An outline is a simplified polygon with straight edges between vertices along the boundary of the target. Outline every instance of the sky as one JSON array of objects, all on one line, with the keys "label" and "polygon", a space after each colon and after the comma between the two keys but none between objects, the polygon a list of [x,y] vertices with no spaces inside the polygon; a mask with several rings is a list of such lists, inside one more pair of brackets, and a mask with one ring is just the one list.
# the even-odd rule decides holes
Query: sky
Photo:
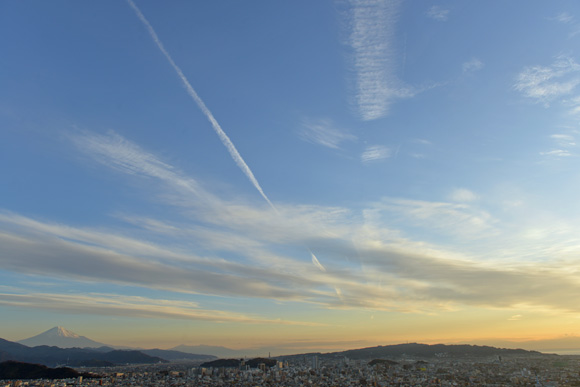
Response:
[{"label": "sky", "polygon": [[163,2],[144,0],[84,2],[27,0],[0,3],[0,293],[1,337],[15,342],[58,325],[106,344],[166,348],[182,345],[220,345],[232,348],[270,347],[274,354],[325,351],[409,342],[498,344],[526,342],[531,349],[550,339],[562,347],[580,338],[580,148],[580,4],[576,1],[458,1],[340,0]]}]

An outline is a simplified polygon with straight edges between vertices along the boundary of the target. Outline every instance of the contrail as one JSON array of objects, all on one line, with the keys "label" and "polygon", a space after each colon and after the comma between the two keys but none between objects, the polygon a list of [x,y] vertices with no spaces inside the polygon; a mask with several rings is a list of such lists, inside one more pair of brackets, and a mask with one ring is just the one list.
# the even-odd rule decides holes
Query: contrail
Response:
[{"label": "contrail", "polygon": [[[313,252],[308,248],[307,248],[311,255],[312,262],[314,266],[315,266],[321,271],[326,273],[326,269],[320,262]],[[343,301],[343,297],[341,289],[336,285],[333,285],[333,286],[338,298],[342,301]]]},{"label": "contrail", "polygon": [[251,170],[245,162],[230,139],[221,127],[211,112],[193,88],[184,74],[174,61],[163,45],[153,28],[137,6],[132,0],[126,0],[133,9],[140,20],[145,26],[157,46],[169,62],[181,80],[187,92],[195,102],[210,122],[213,128],[237,165],[242,171],[270,206],[275,210],[277,210],[264,192]]},{"label": "contrail", "polygon": [[[272,209],[278,213],[277,209],[264,192],[254,175],[237,150],[232,142],[223,130],[211,112],[193,88],[184,74],[174,61],[163,45],[153,28],[137,6],[132,0],[127,0],[128,3],[135,12],[137,16],[144,25],[157,46],[169,62],[181,80],[188,93],[210,122],[214,130],[229,152],[231,156],[238,166],[266,201]],[[307,248],[311,255],[312,263],[322,271],[325,272],[326,270],[309,248]],[[336,293],[340,295],[339,288]]]},{"label": "contrail", "polygon": [[308,249],[311,255],[312,263],[323,272],[326,272],[326,270],[324,266],[322,265],[314,254],[310,249]]}]

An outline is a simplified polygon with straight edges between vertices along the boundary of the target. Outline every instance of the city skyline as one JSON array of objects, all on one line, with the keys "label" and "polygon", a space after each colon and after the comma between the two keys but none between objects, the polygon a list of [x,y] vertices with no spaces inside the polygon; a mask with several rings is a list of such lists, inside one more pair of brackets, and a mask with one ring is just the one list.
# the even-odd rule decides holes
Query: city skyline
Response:
[{"label": "city skyline", "polygon": [[579,336],[580,183],[578,146],[580,109],[580,6],[574,1],[493,3],[451,1],[345,0],[310,2],[171,2],[129,0],[82,3],[28,1],[2,4],[0,28],[4,37],[4,57],[0,62],[0,177],[0,309],[3,339],[17,341],[60,325],[95,340],[116,345],[168,348],[180,345],[217,345],[233,348],[266,347],[283,351],[338,350],[406,342],[490,344],[545,340],[574,342]]}]

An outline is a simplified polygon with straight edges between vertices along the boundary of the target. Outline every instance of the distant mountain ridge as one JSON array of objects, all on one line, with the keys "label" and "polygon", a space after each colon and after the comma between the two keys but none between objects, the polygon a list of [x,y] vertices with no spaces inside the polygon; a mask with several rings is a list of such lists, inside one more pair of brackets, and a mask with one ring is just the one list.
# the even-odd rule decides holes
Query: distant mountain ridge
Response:
[{"label": "distant mountain ridge", "polygon": [[18,343],[31,347],[46,345],[47,346],[55,346],[61,348],[97,348],[107,346],[106,344],[100,343],[83,336],[77,334],[60,326],[57,326],[46,331],[38,335],[18,341]]},{"label": "distant mountain ridge", "polygon": [[402,344],[373,347],[340,352],[336,353],[353,359],[362,358],[380,357],[374,355],[389,356],[401,356],[403,355],[421,357],[451,357],[474,356],[500,356],[519,355],[517,356],[528,355],[540,355],[541,353],[537,351],[531,351],[520,349],[513,349],[499,348],[488,346],[469,345],[465,344],[455,345],[436,344],[432,345],[415,343]]},{"label": "distant mountain ridge", "polygon": [[150,356],[138,351],[131,351],[115,350],[104,352],[89,348],[59,348],[55,346],[43,346],[29,347],[21,344],[0,339],[0,362],[11,360],[21,362],[42,364],[51,367],[62,365],[66,365],[74,367],[83,366],[108,366],[126,364],[150,364],[164,362],[168,361],[158,357]]},{"label": "distant mountain ridge", "polygon": [[221,358],[238,358],[246,356],[250,353],[254,352],[254,350],[247,349],[237,350],[228,348],[221,346],[195,345],[197,346],[184,345],[180,345],[170,349],[173,350],[187,353],[196,354],[201,353],[215,356]]},{"label": "distant mountain ridge", "polygon": [[75,367],[82,366],[111,366],[125,364],[146,364],[163,363],[173,361],[189,361],[214,360],[216,356],[184,353],[176,351],[154,349],[150,350],[117,350],[105,347],[97,348],[59,348],[55,346],[44,346],[28,347],[21,344],[0,339],[0,362],[11,360],[15,361],[42,364],[48,366],[67,365]]},{"label": "distant mountain ridge", "polygon": [[[84,361],[90,359],[81,348],[91,352],[93,361],[113,364],[123,358],[128,357],[132,359],[125,363],[154,362],[148,357],[160,361],[187,361],[210,360],[217,357],[226,359],[268,356],[270,352],[275,353],[277,348],[255,348],[233,349],[220,346],[198,345],[194,346],[180,345],[168,350],[155,349],[119,350],[115,351],[113,347],[100,343],[58,326],[35,336],[15,343],[0,339],[0,361],[9,360],[30,361],[29,358],[13,357],[13,353],[23,353],[22,348],[14,348],[14,346],[33,346],[36,353],[32,358],[40,356],[42,364],[51,365],[49,357],[56,357],[60,359],[60,364],[64,364],[61,349],[66,348],[72,351],[69,357],[75,359],[80,357]],[[420,358],[439,357],[486,356],[517,356],[540,355],[540,352],[521,349],[513,349],[499,348],[482,345],[448,344],[438,344],[432,345],[412,343],[380,346],[335,352],[325,353],[316,352],[304,354],[277,356],[289,359],[293,357],[318,355],[323,358],[342,357],[359,359],[413,357]],[[5,353],[12,353],[11,357],[6,357]],[[105,357],[113,359],[105,361]],[[7,349],[11,344],[12,350]]]},{"label": "distant mountain ridge", "polygon": [[215,359],[216,356],[205,354],[199,354],[189,353],[173,350],[152,349],[148,349],[139,351],[150,356],[157,357],[170,361],[191,360],[206,360]]},{"label": "distant mountain ridge", "polygon": [[325,353],[314,353],[285,356],[279,356],[278,358],[290,359],[294,357],[309,356],[317,355],[322,358],[341,358],[345,357],[353,360],[364,359],[391,358],[402,358],[406,357],[419,358],[432,358],[436,357],[451,358],[474,357],[505,356],[558,356],[545,354],[537,351],[532,351],[521,349],[514,349],[498,348],[489,346],[467,345],[468,344],[453,345],[437,344],[433,345],[414,343],[408,343],[406,344],[401,344],[371,347],[337,352]]},{"label": "distant mountain ridge", "polygon": [[[122,347],[115,347],[98,342],[77,334],[61,326],[57,326],[35,336],[22,340],[17,343],[7,341],[0,339],[0,361],[6,360],[33,361],[48,365],[54,365],[53,359],[59,359],[58,363],[64,364],[68,358],[76,359],[86,365],[90,364],[106,366],[121,363],[152,363],[162,361],[190,361],[211,360],[217,357],[210,354],[203,354],[173,350],[149,349],[138,349]],[[33,347],[29,351],[23,348]],[[64,357],[66,353],[70,354]]]}]

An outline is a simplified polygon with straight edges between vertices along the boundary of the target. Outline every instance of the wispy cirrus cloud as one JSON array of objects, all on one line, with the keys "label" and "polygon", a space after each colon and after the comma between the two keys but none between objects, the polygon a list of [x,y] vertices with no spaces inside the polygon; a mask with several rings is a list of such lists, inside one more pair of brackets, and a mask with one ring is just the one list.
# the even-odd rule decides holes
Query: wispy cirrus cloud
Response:
[{"label": "wispy cirrus cloud", "polygon": [[[87,132],[77,144],[81,150],[107,167],[132,179],[141,179],[152,190],[168,191],[165,195],[151,197],[150,192],[143,193],[181,216],[179,220],[126,214],[119,218],[127,223],[110,230],[79,227],[37,220],[11,213],[0,213],[0,265],[4,270],[71,281],[115,284],[156,289],[183,294],[252,299],[274,299],[280,302],[299,302],[322,308],[363,308],[417,312],[442,310],[463,305],[501,307],[522,306],[579,312],[574,295],[580,295],[576,270],[562,272],[561,265],[523,265],[517,257],[538,255],[556,257],[578,249],[577,228],[570,226],[552,239],[527,239],[524,248],[513,231],[503,229],[498,219],[477,207],[473,201],[454,203],[389,198],[354,209],[296,204],[280,204],[276,213],[263,205],[227,200],[208,192],[201,183],[127,140],[119,141],[118,135],[92,135]],[[207,309],[194,303],[186,305],[164,305],[176,309],[176,318],[258,320],[268,323],[272,319],[228,313],[226,309]],[[445,236],[469,242],[464,251],[430,242],[429,233]],[[42,301],[24,297],[37,296],[39,292],[23,293],[19,302],[22,307],[41,308]],[[46,302],[58,307],[68,303],[52,290]],[[145,300],[159,316],[170,316],[173,311]],[[297,246],[308,246],[313,255],[291,254]],[[123,300],[138,315],[142,308],[136,300]],[[109,310],[97,301],[92,302],[105,313],[121,313],[116,306]],[[409,228],[422,238],[414,240],[405,234]],[[478,254],[502,260],[476,260]],[[472,250],[478,240],[483,247],[483,251]],[[311,262],[324,262],[323,270]],[[190,189],[189,181],[195,181],[195,190]],[[86,146],[95,140],[101,146]]]},{"label": "wispy cirrus cloud", "polygon": [[23,291],[17,293],[0,293],[0,305],[14,307],[31,308],[77,314],[107,316],[119,316],[135,318],[157,318],[195,320],[218,322],[228,322],[262,324],[321,326],[322,324],[292,321],[277,319],[272,320],[244,314],[227,311],[206,309],[200,307],[197,303],[178,300],[156,299],[144,297],[130,296],[115,294],[90,293],[85,294],[34,293]]},{"label": "wispy cirrus cloud", "polygon": [[576,21],[574,15],[564,11],[560,13],[553,17],[550,17],[549,19],[568,26],[570,27],[570,32],[568,37],[573,38],[580,33],[580,25]]},{"label": "wispy cirrus cloud", "polygon": [[368,163],[383,160],[389,158],[392,154],[391,149],[385,146],[381,145],[375,145],[371,146],[368,146],[361,155],[361,161],[364,163]]},{"label": "wispy cirrus cloud", "polygon": [[[264,273],[255,272],[257,277],[251,282],[246,267],[228,261],[202,262],[192,254],[183,255],[181,259],[175,259],[175,252],[167,252],[167,255],[153,254],[153,258],[142,257],[137,251],[130,251],[130,246],[123,246],[128,253],[121,253],[113,246],[105,244],[98,246],[89,246],[90,238],[72,241],[66,240],[66,234],[48,235],[37,230],[27,228],[25,233],[9,230],[0,233],[1,251],[3,256],[0,260],[4,269],[31,274],[52,276],[80,281],[99,281],[179,292],[198,294],[261,297],[266,297],[295,299],[295,293],[284,291],[277,285],[258,280]],[[14,222],[3,221],[4,227],[13,228]],[[282,278],[271,272],[274,277]],[[45,228],[52,226],[44,224]]]},{"label": "wispy cirrus cloud", "polygon": [[580,83],[580,65],[575,62],[572,58],[566,57],[562,57],[550,66],[533,66],[525,68],[517,77],[514,87],[525,96],[542,103],[548,106],[550,102],[572,93]]},{"label": "wispy cirrus cloud", "polygon": [[554,20],[561,23],[567,24],[573,22],[574,18],[570,13],[566,12],[561,12],[555,16],[550,18],[550,20]]},{"label": "wispy cirrus cloud", "polygon": [[78,131],[74,133],[68,133],[67,137],[85,154],[89,156],[95,161],[124,174],[138,178],[157,179],[172,187],[172,192],[195,196],[198,200],[202,199],[206,202],[212,202],[212,195],[202,188],[195,179],[185,175],[174,167],[160,160],[152,154],[144,150],[137,145],[127,140],[113,131],[110,131],[106,134],[98,134],[86,131]]},{"label": "wispy cirrus cloud", "polygon": [[569,100],[564,101],[564,104],[569,107],[569,114],[573,116],[579,116],[580,114],[580,95],[576,97],[572,98]]},{"label": "wispy cirrus cloud", "polygon": [[[324,257],[335,256],[325,270],[299,272],[296,265],[285,266],[284,271],[295,271],[294,281],[279,283],[288,294],[294,294],[292,300],[314,303],[326,308],[366,308],[415,312],[445,309],[451,304],[505,307],[524,304],[575,311],[577,306],[569,298],[561,297],[561,292],[568,294],[580,294],[580,288],[575,282],[573,274],[563,276],[558,270],[547,268],[501,268],[451,256],[441,251],[416,247],[405,244],[394,244],[384,239],[375,239],[376,234],[365,227],[352,244],[340,239],[309,238],[314,248]],[[48,309],[71,313],[95,313],[109,315],[156,318],[171,318],[216,321],[300,325],[318,325],[310,322],[273,320],[224,311],[201,308],[198,303],[166,300],[154,300],[113,295],[76,295],[52,293],[31,293],[15,294],[11,292],[0,295],[0,303],[13,306]],[[23,249],[24,240],[20,240],[20,246],[13,246],[4,238],[1,245],[3,268],[14,269],[6,260],[18,248],[23,254],[14,258],[21,261],[21,270],[28,273],[71,276],[70,266],[73,261],[69,259],[56,271],[47,266],[46,262],[56,259],[57,255],[38,254],[51,249],[59,242],[44,243],[35,250]],[[104,282],[117,282],[120,270],[130,277],[122,283],[138,283],[142,273],[138,256],[125,268],[117,263],[121,257],[116,255],[114,260],[103,260],[93,255],[89,257],[79,249],[74,249],[74,259],[85,266],[88,257],[95,265],[88,268],[82,278]],[[142,278],[150,277],[143,285],[156,288],[167,278],[174,282],[170,288],[181,293],[188,288],[182,278],[189,276],[190,285],[198,286],[201,278],[209,274],[204,270],[197,276],[187,268],[177,267],[184,275],[177,275],[177,271],[158,266]],[[232,276],[212,275],[207,282],[215,282],[220,295],[239,297],[272,297],[284,300],[279,292],[272,293],[272,288],[264,287],[260,293],[249,294],[230,281],[238,282]],[[341,298],[323,292],[311,292],[312,280],[318,276],[324,276],[341,285]],[[248,268],[246,281],[255,282],[257,278],[271,276],[274,271],[255,274],[255,268]],[[365,269],[349,266],[340,256],[358,256]],[[66,253],[66,249],[59,249],[59,255]],[[235,287],[235,296],[228,291]],[[310,292],[312,297],[303,297]],[[199,267],[191,266],[197,271]]]},{"label": "wispy cirrus cloud", "polygon": [[561,158],[562,157],[568,157],[572,156],[572,154],[569,150],[561,149],[552,149],[554,150],[540,152],[540,155],[545,156]]},{"label": "wispy cirrus cloud", "polygon": [[450,195],[450,199],[455,202],[471,202],[475,201],[479,198],[478,197],[475,193],[470,190],[463,188],[460,188],[453,190],[451,194]]},{"label": "wispy cirrus cloud", "polygon": [[448,20],[450,12],[450,10],[442,8],[442,7],[435,5],[434,4],[427,12],[427,16],[432,19],[437,21],[441,21],[444,22]]},{"label": "wispy cirrus cloud", "polygon": [[375,211],[384,212],[395,221],[408,223],[432,232],[443,233],[448,236],[474,239],[489,237],[497,234],[496,224],[497,220],[491,214],[467,203],[476,200],[477,196],[469,190],[459,189],[452,192],[452,198],[462,203],[438,202],[431,202],[416,200],[389,198],[385,198],[374,206]]},{"label": "wispy cirrus cloud", "polygon": [[572,147],[576,146],[576,141],[574,137],[574,136],[566,134],[554,134],[549,137],[552,139],[560,146],[563,147]]},{"label": "wispy cirrus cloud", "polygon": [[468,73],[477,71],[481,70],[484,66],[483,62],[477,58],[472,58],[472,59],[468,61],[463,63],[462,66],[463,73]]},{"label": "wispy cirrus cloud", "polygon": [[550,139],[554,142],[555,147],[548,151],[544,151],[540,152],[540,155],[549,158],[556,159],[567,158],[575,155],[574,150],[576,147],[576,141],[574,136],[570,134],[566,134],[558,133],[550,136]]},{"label": "wispy cirrus cloud", "polygon": [[432,142],[426,139],[418,138],[417,139],[413,139],[412,142],[417,144],[426,145],[432,145]]},{"label": "wispy cirrus cloud", "polygon": [[301,130],[299,132],[300,137],[304,140],[312,143],[317,144],[334,149],[339,149],[342,142],[358,140],[356,136],[349,133],[346,130],[340,129],[329,119],[324,119],[312,120],[308,119],[303,121]]},{"label": "wispy cirrus cloud", "polygon": [[349,49],[350,66],[353,76],[353,105],[362,119],[366,121],[377,119],[387,115],[392,102],[398,99],[412,97],[417,93],[395,76],[397,65],[395,45],[395,30],[400,0],[345,0],[337,2],[345,7],[344,13],[348,32],[345,42]]}]

